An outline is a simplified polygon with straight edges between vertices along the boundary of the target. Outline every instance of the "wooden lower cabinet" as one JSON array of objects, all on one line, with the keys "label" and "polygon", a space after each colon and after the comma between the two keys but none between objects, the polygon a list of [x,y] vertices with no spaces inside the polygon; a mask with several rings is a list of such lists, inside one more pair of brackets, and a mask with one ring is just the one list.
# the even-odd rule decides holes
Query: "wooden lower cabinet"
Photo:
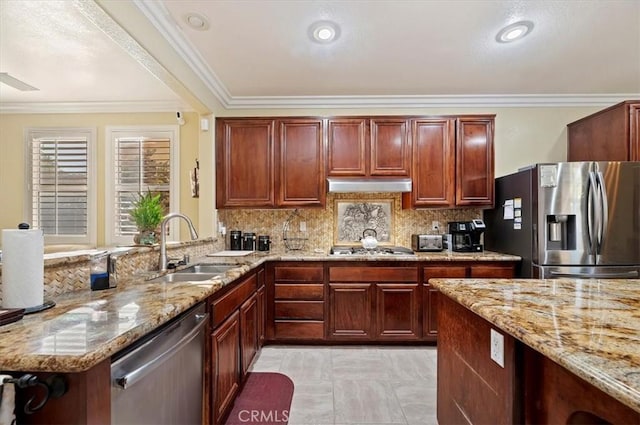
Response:
[{"label": "wooden lower cabinet", "polygon": [[254,294],[240,306],[240,331],[241,345],[242,367],[242,376],[244,377],[248,371],[250,365],[258,350],[258,312],[259,308],[257,300],[257,294]]},{"label": "wooden lower cabinet", "polygon": [[373,284],[361,283],[351,283],[347,284],[337,283],[332,283],[329,285],[330,321],[330,338],[335,340],[346,339],[352,340],[357,339],[370,340],[373,335],[372,322],[373,304],[372,300],[373,288]]},{"label": "wooden lower cabinet", "polygon": [[266,315],[266,309],[265,288],[263,284],[257,291],[256,296],[257,296],[258,312],[258,350],[264,345],[265,337]]},{"label": "wooden lower cabinet", "polygon": [[213,396],[214,400],[213,419],[213,423],[219,423],[231,406],[239,387],[240,381],[240,313],[236,311],[217,328],[213,331],[212,338],[212,351],[214,368],[214,387]]},{"label": "wooden lower cabinet", "polygon": [[376,284],[376,336],[378,340],[415,340],[419,339],[421,335],[420,328],[420,293],[418,284],[390,284]]},{"label": "wooden lower cabinet", "polygon": [[516,263],[509,262],[481,264],[477,263],[469,264],[451,264],[435,263],[422,268],[424,286],[422,295],[423,299],[422,310],[423,330],[422,339],[429,341],[436,341],[438,334],[437,311],[439,291],[428,283],[430,278],[511,278],[515,276],[515,267]]}]

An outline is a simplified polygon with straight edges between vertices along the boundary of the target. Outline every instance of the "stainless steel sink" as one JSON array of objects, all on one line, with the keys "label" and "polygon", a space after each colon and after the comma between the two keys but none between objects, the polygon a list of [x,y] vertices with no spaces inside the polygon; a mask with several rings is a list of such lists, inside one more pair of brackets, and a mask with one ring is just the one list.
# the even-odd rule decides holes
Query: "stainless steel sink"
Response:
[{"label": "stainless steel sink", "polygon": [[207,273],[220,274],[225,273],[227,270],[241,266],[237,264],[196,264],[179,271],[175,273],[183,274],[184,273]]},{"label": "stainless steel sink", "polygon": [[198,281],[202,281],[210,279],[217,276],[221,276],[223,273],[192,273],[178,272],[176,273],[169,274],[152,279],[147,282],[154,283],[170,283],[181,282]]}]

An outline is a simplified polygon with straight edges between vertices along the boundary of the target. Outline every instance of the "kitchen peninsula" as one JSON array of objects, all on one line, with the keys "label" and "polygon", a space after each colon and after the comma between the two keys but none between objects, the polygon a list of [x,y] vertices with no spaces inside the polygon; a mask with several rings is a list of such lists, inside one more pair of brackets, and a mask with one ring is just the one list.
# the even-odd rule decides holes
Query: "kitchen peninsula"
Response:
[{"label": "kitchen peninsula", "polygon": [[439,308],[438,373],[438,422],[443,424],[467,421],[474,423],[640,423],[640,280],[592,280],[570,279],[546,280],[500,279],[434,279],[429,282],[441,291]]}]

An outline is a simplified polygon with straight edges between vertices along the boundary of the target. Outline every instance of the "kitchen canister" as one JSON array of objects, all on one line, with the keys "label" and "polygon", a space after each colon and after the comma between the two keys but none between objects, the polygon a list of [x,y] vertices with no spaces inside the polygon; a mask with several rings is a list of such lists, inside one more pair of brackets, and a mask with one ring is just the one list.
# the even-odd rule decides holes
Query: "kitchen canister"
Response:
[{"label": "kitchen canister", "polygon": [[238,251],[242,250],[242,232],[238,230],[231,230],[230,233],[230,249],[234,251]]},{"label": "kitchen canister", "polygon": [[256,248],[256,234],[251,232],[247,232],[243,234],[243,250],[248,251],[254,251]]},{"label": "kitchen canister", "polygon": [[270,246],[271,242],[270,240],[270,236],[266,235],[262,235],[258,236],[257,250],[260,251],[270,251]]},{"label": "kitchen canister", "polygon": [[44,237],[41,229],[29,229],[28,225],[23,223],[16,229],[2,229],[2,238],[3,253],[2,262],[2,306],[6,308],[23,308],[27,309],[42,306],[44,302]]}]

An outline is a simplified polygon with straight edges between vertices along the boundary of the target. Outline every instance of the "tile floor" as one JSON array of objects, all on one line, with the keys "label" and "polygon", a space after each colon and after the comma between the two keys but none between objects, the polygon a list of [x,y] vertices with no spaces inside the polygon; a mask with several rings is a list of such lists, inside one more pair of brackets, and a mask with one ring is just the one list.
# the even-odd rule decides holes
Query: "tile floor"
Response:
[{"label": "tile floor", "polygon": [[280,372],[292,378],[295,388],[289,418],[289,425],[362,424],[410,424],[423,425],[436,424],[436,347],[400,347],[342,346],[334,347],[264,346],[250,370],[258,372]]}]

